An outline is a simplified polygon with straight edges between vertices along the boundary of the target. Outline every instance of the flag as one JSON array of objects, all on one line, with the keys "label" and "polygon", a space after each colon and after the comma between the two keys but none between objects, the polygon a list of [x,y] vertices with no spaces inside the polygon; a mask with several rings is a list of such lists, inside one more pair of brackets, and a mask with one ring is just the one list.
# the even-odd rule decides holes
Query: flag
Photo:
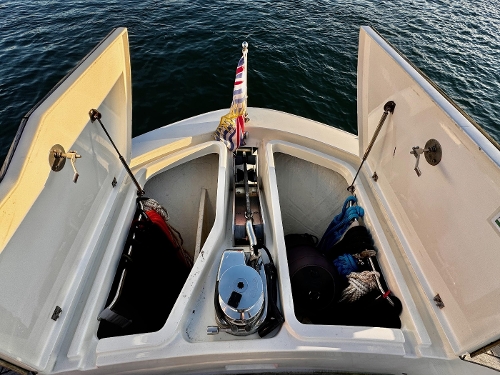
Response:
[{"label": "flag", "polygon": [[247,103],[247,49],[245,45],[243,49],[243,54],[237,65],[235,81],[233,91],[233,98],[229,113],[221,117],[219,125],[214,134],[214,138],[223,142],[231,152],[244,144],[244,138],[246,138],[246,133],[244,128]]},{"label": "flag", "polygon": [[246,109],[246,58],[245,53],[239,61],[237,67],[236,71],[236,75],[233,92],[233,99],[230,112],[239,116],[241,115],[245,115]]}]

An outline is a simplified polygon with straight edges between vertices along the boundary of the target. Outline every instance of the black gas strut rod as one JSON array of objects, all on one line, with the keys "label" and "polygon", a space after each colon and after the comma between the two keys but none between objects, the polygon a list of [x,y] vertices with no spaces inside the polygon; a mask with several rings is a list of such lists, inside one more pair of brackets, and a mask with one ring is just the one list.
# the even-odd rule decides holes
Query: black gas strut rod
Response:
[{"label": "black gas strut rod", "polygon": [[115,150],[118,155],[121,162],[137,188],[137,195],[142,197],[145,193],[144,191],[134,176],[127,163],[119,151],[108,132],[105,127],[101,121],[102,114],[96,109],[91,109],[89,112],[90,119],[92,123],[96,120],[98,121],[108,138]]},{"label": "black gas strut rod", "polygon": [[351,185],[346,189],[352,194],[354,194],[355,188],[354,183],[361,169],[371,150],[380,131],[389,113],[393,114],[396,105],[394,101],[388,101],[384,106],[384,112],[377,127],[369,144],[365,152],[360,165]]}]

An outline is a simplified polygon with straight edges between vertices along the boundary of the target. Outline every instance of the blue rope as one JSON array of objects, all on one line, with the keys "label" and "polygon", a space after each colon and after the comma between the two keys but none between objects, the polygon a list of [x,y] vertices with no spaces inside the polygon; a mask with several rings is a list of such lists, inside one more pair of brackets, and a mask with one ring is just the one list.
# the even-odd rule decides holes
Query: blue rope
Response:
[{"label": "blue rope", "polygon": [[350,202],[356,203],[358,199],[354,196],[349,196],[345,201],[341,213],[334,217],[324,234],[318,246],[319,250],[324,253],[332,247],[342,236],[353,220],[364,216],[364,211],[362,207],[356,205],[349,207],[348,206]]},{"label": "blue rope", "polygon": [[333,262],[337,269],[340,275],[345,276],[349,275],[352,272],[356,272],[359,270],[357,264],[357,262],[351,254],[345,254],[340,256],[336,259]]}]

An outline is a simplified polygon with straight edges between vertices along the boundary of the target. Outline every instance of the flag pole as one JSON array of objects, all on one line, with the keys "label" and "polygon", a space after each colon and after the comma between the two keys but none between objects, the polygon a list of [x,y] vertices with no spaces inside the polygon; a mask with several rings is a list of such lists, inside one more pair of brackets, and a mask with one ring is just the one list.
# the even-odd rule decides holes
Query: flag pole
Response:
[{"label": "flag pole", "polygon": [[244,115],[245,123],[249,121],[247,110],[248,103],[247,105],[248,97],[248,83],[247,79],[248,65],[247,57],[248,49],[248,42],[244,41],[243,43],[242,41],[242,52],[245,62],[244,78],[245,86],[245,111]]}]

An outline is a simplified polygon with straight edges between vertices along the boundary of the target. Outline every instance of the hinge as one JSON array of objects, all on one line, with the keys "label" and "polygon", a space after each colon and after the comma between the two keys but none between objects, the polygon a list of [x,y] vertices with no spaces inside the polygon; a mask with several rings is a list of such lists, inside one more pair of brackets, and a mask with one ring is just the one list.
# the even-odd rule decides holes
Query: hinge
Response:
[{"label": "hinge", "polygon": [[53,313],[51,317],[52,320],[57,321],[57,320],[59,317],[62,311],[62,309],[58,306],[56,306]]},{"label": "hinge", "polygon": [[436,295],[433,299],[436,305],[439,309],[443,309],[445,306],[439,294],[436,294]]},{"label": "hinge", "polygon": [[[477,350],[470,353],[470,357],[472,358],[478,355],[485,353],[495,347],[498,347],[500,344],[500,340],[497,340]],[[495,357],[498,358],[498,355]],[[496,350],[497,352],[499,351],[497,350]]]},{"label": "hinge", "polygon": [[[4,368],[12,371],[16,373],[17,374],[23,375],[36,374],[28,370],[13,364],[9,362],[2,359],[0,359],[0,369]],[[9,373],[11,372],[6,372]]]}]

